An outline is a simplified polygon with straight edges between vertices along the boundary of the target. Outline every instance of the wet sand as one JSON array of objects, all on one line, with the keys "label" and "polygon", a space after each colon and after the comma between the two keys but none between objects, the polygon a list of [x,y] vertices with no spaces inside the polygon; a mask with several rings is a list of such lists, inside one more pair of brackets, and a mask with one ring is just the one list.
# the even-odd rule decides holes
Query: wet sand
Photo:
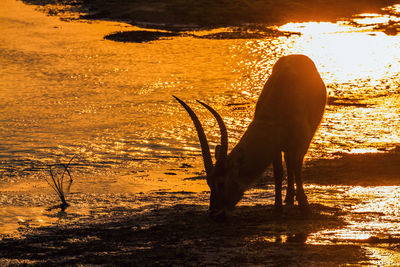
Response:
[{"label": "wet sand", "polygon": [[288,266],[294,265],[299,266],[336,266],[344,264],[354,264],[367,259],[365,252],[360,246],[348,244],[315,245],[305,244],[308,233],[324,229],[340,227],[344,223],[336,216],[340,211],[320,205],[313,205],[314,213],[309,219],[305,219],[296,208],[286,208],[282,217],[273,216],[272,206],[243,206],[238,209],[234,218],[228,223],[215,223],[208,218],[205,205],[177,205],[165,208],[109,210],[107,215],[93,222],[84,222],[60,227],[54,226],[28,230],[25,237],[21,239],[5,239],[1,241],[0,264],[44,264],[48,265],[85,264],[118,265],[137,266],[174,265],[197,266],[223,265],[236,266],[243,265]]},{"label": "wet sand", "polygon": [[345,185],[368,186],[383,186],[400,185],[400,147],[398,147],[389,151],[383,151],[379,153],[343,154],[339,154],[337,158],[333,159],[326,159],[316,160],[308,163],[304,171],[305,178],[308,182],[325,185]]},{"label": "wet sand", "polygon": [[[208,199],[209,193],[206,187],[197,191],[191,190],[190,184],[205,183],[204,177],[198,174],[192,169],[184,170],[178,168],[165,170],[164,177],[171,180],[171,189],[145,190],[131,196],[130,204],[92,209],[90,217],[75,213],[74,206],[79,205],[82,197],[72,201],[71,207],[64,212],[53,210],[46,214],[60,221],[49,226],[33,227],[28,222],[19,224],[19,236],[4,236],[0,243],[0,265],[17,264],[47,265],[86,264],[145,266],[164,265],[207,266],[211,265],[248,266],[260,265],[271,266],[333,266],[364,263],[374,264],[367,246],[375,240],[381,241],[386,250],[388,244],[393,241],[390,250],[398,251],[397,241],[390,236],[379,239],[329,241],[321,244],[307,243],[308,236],[313,233],[344,228],[347,223],[344,219],[349,216],[375,216],[374,212],[351,215],[348,211],[320,204],[312,204],[312,214],[306,218],[297,207],[285,207],[282,216],[275,215],[272,204],[259,204],[265,196],[264,188],[271,187],[271,177],[267,177],[254,187],[260,190],[250,192],[236,209],[233,217],[226,223],[216,223],[208,218]],[[357,155],[344,155],[335,159],[309,162],[304,172],[306,184],[363,185],[400,184],[399,173],[400,152],[396,150],[384,153]],[[187,188],[176,192],[178,183],[183,180]],[[252,203],[256,198],[258,202]],[[116,198],[116,202],[122,201]]]}]

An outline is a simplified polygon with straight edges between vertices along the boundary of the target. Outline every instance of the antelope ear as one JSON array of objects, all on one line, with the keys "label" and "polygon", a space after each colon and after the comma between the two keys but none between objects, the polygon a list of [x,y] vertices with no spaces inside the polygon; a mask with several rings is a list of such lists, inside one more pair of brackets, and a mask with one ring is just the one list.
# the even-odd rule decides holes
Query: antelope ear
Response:
[{"label": "antelope ear", "polygon": [[222,150],[222,146],[220,145],[216,145],[215,150],[215,159],[218,160],[221,156]]},{"label": "antelope ear", "polygon": [[214,174],[219,175],[223,175],[226,171],[226,161],[223,159],[225,159],[224,154],[225,153],[222,146],[221,145],[217,145],[215,148],[215,157],[216,161]]},{"label": "antelope ear", "polygon": [[234,155],[233,159],[232,163],[233,161],[233,168],[238,169],[244,162],[245,158],[245,154],[243,150],[243,149],[239,148],[241,149],[238,149]]}]

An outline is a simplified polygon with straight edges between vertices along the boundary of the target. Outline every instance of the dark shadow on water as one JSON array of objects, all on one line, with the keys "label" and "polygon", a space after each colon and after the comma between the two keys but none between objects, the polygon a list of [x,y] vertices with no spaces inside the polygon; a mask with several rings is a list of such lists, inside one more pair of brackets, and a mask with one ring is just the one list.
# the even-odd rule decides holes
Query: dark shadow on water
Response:
[{"label": "dark shadow on water", "polygon": [[338,216],[339,210],[320,205],[312,205],[314,212],[308,220],[304,218],[296,207],[285,207],[283,215],[278,218],[274,215],[272,206],[240,206],[233,217],[228,223],[216,223],[207,218],[207,206],[189,205],[175,205],[170,207],[160,209],[154,208],[149,211],[125,210],[125,216],[117,216],[111,220],[58,226],[43,227],[34,230],[22,239],[13,238],[0,240],[0,257],[11,263],[31,263],[52,265],[79,264],[105,264],[135,266],[174,265],[221,265],[237,266],[242,264],[279,266],[298,265],[333,266],[356,263],[366,259],[363,250],[357,245],[310,245],[305,243],[308,234],[324,229],[341,227],[344,223]]},{"label": "dark shadow on water", "polygon": [[345,106],[356,107],[366,108],[372,105],[361,102],[363,101],[359,99],[341,98],[333,97],[329,97],[328,100],[327,104],[331,106],[342,106],[347,107]]},{"label": "dark shadow on water", "polygon": [[338,157],[334,159],[319,159],[309,162],[303,172],[306,181],[318,184],[329,185],[349,185],[372,186],[377,186],[400,185],[400,146],[397,147],[388,151],[384,151],[375,153],[361,153],[359,154],[343,153],[337,155]]},{"label": "dark shadow on water", "polygon": [[232,28],[232,31],[226,31],[215,33],[202,35],[196,34],[191,34],[183,32],[175,31],[126,31],[113,33],[105,36],[104,38],[108,40],[116,41],[121,42],[127,42],[140,43],[154,41],[162,39],[180,36],[188,36],[200,39],[222,40],[233,39],[263,39],[269,37],[289,36],[298,33],[283,32],[276,30],[270,29],[266,27],[258,26],[263,29],[254,29],[254,27],[249,30],[248,27],[238,27]]},{"label": "dark shadow on water", "polygon": [[118,32],[107,35],[104,38],[108,40],[116,41],[121,42],[131,42],[140,43],[153,41],[158,40],[162,38],[168,38],[178,36],[181,34],[177,33],[169,32],[151,31],[127,31],[123,32]]}]

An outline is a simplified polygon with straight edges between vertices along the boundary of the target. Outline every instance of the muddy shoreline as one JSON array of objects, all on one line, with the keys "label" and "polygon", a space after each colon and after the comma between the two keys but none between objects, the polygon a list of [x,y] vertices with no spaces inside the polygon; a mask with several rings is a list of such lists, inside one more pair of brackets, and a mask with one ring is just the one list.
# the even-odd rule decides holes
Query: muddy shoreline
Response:
[{"label": "muddy shoreline", "polygon": [[344,222],[338,216],[339,210],[320,205],[313,205],[314,213],[306,220],[297,208],[286,208],[282,216],[278,218],[274,215],[272,206],[243,206],[237,209],[235,217],[228,223],[216,223],[207,218],[207,207],[203,205],[175,205],[165,208],[152,208],[147,210],[124,209],[108,211],[108,215],[95,222],[83,222],[76,224],[28,229],[23,239],[10,238],[1,240],[0,264],[58,265],[85,264],[143,266],[169,266],[176,265],[195,266],[226,265],[232,266],[247,265],[283,266],[298,265],[335,266],[345,264],[353,264],[368,260],[361,246],[350,244],[314,245],[305,243],[310,232],[343,226]]},{"label": "muddy shoreline", "polygon": [[246,24],[258,24],[281,25],[288,22],[319,21],[335,21],[339,19],[362,13],[382,13],[382,8],[399,2],[392,0],[372,0],[350,1],[343,0],[337,1],[328,0],[320,1],[302,1],[298,0],[280,1],[244,1],[240,0],[230,1],[182,1],[178,0],[158,1],[138,0],[134,1],[120,0],[116,1],[96,0],[21,0],[25,3],[38,5],[42,11],[46,11],[49,15],[68,16],[67,12],[79,13],[79,19],[103,19],[125,21],[133,25],[146,26],[151,28],[170,27],[191,29],[202,27],[217,27],[236,26]]},{"label": "muddy shoreline", "polygon": [[[21,0],[25,3],[36,5],[39,10],[51,16],[57,16],[64,20],[105,20],[125,22],[137,27],[151,29],[150,31],[125,31],[110,33],[105,39],[122,42],[147,42],[174,36],[191,36],[196,38],[219,39],[260,39],[268,37],[289,36],[296,33],[279,31],[274,27],[290,22],[327,21],[333,22],[343,19],[348,19],[357,14],[366,13],[391,14],[391,11],[383,8],[400,2],[396,0],[373,0],[351,1],[342,0],[338,1],[327,0],[321,1],[302,1],[298,0],[282,1],[211,1],[207,0],[201,1],[183,1],[179,0],[157,1],[138,0],[134,1],[120,0],[116,1],[94,0]],[[384,24],[376,29],[391,35],[398,34],[400,27],[397,23],[388,25]],[[192,32],[228,27],[228,31],[205,35],[199,35]]]},{"label": "muddy shoreline", "polygon": [[[374,212],[356,213],[352,214],[344,209],[322,204],[312,204],[312,214],[306,218],[297,207],[285,207],[282,215],[278,216],[273,212],[273,205],[264,202],[268,198],[266,188],[272,188],[272,177],[267,177],[255,186],[255,190],[248,192],[230,220],[224,223],[217,223],[208,218],[208,191],[178,191],[162,189],[136,194],[125,204],[101,207],[92,210],[90,215],[85,217],[74,212],[74,206],[79,206],[83,196],[75,196],[66,212],[52,211],[45,216],[58,218],[58,223],[40,227],[31,226],[29,221],[20,224],[18,236],[1,236],[0,265],[71,265],[80,264],[146,266],[174,265],[207,266],[213,265],[246,266],[331,266],[359,264],[373,264],[368,248],[380,247],[398,253],[398,237],[387,235],[361,240],[354,239],[330,240],[317,244],[308,242],[309,236],[322,231],[337,230],[347,226],[346,218],[350,216],[359,220],[365,217],[380,216]],[[304,172],[306,184],[351,185],[399,185],[400,152],[398,148],[384,153],[354,154],[346,154],[336,159],[308,162]],[[184,179],[186,183],[205,183],[204,177],[189,169],[185,176],[196,175],[191,178]],[[175,175],[177,180],[183,175],[182,170],[169,169],[163,176]],[[252,203],[256,198],[259,203]]]}]

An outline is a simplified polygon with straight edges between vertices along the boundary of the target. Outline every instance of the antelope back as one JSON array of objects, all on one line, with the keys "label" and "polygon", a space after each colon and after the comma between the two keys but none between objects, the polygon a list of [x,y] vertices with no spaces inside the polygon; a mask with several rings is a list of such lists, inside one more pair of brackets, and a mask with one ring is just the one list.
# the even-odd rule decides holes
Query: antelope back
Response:
[{"label": "antelope back", "polygon": [[311,126],[310,132],[314,133],[320,122],[325,108],[326,100],[326,87],[318,72],[315,65],[311,59],[303,55],[291,55],[280,58],[273,67],[272,73],[265,85],[256,105],[254,120],[264,120],[274,122],[279,122],[287,125],[303,127],[307,124]]}]

